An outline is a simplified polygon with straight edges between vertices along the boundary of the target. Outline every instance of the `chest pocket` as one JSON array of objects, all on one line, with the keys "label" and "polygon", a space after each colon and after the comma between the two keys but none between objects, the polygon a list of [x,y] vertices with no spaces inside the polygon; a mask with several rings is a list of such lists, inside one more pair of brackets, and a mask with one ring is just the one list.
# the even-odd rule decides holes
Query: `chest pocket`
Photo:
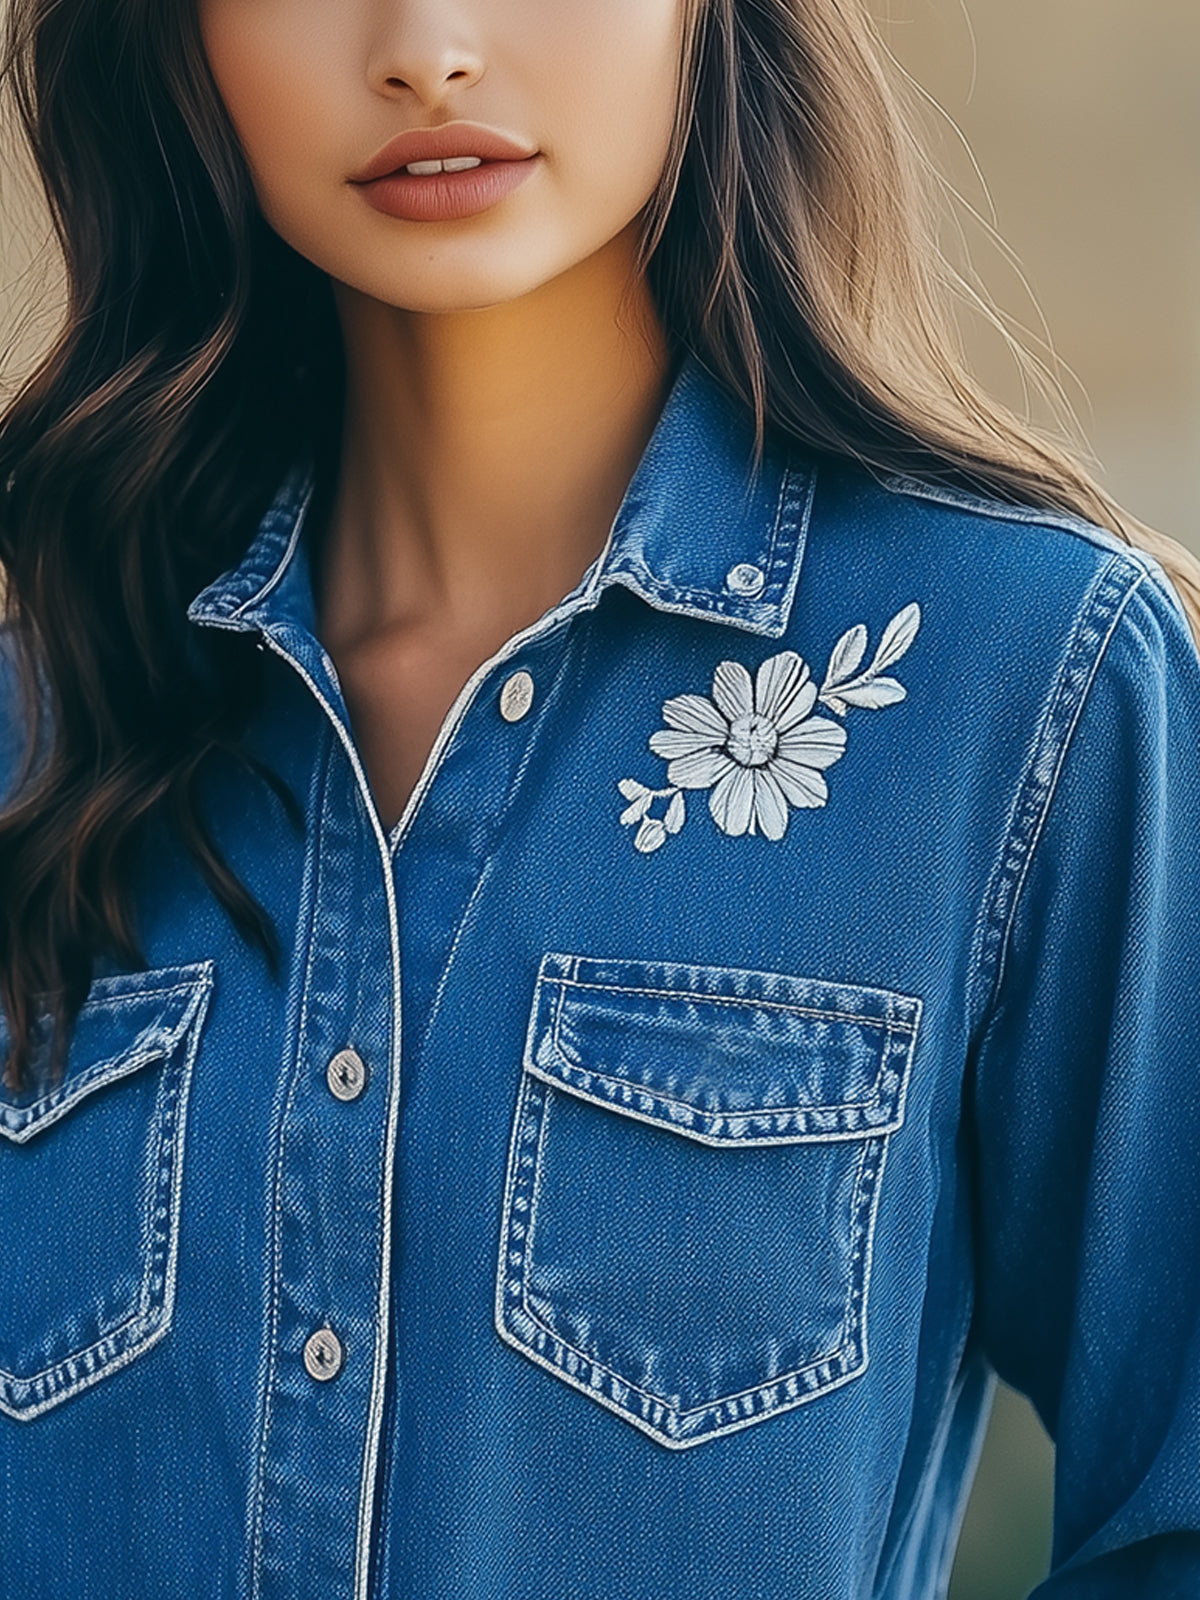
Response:
[{"label": "chest pocket", "polygon": [[608,960],[550,953],[543,959],[536,983],[509,1152],[496,1287],[496,1327],[503,1338],[549,1371],[671,1448],[691,1446],[805,1403],[859,1376],[867,1365],[866,1316],[873,1230],[889,1139],[900,1129],[922,1002],[893,992],[782,974],[625,959]]},{"label": "chest pocket", "polygon": [[173,1315],[186,1106],[196,1046],[212,986],[212,962],[104,978],[94,981],[76,1025],[61,1082],[17,1096],[0,1088],[0,1411],[20,1420],[31,1419],[136,1358],[167,1333]]}]

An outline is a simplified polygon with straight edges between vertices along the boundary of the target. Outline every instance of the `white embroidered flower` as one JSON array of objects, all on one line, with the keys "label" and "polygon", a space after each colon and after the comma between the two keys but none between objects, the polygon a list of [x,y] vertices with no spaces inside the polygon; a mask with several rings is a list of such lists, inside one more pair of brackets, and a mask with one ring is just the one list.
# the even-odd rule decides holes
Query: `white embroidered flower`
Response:
[{"label": "white embroidered flower", "polygon": [[[655,851],[686,822],[684,789],[709,789],[709,810],[720,829],[731,836],[759,833],[776,842],[784,837],[790,809],[825,806],[829,793],[823,772],[845,753],[846,731],[838,722],[811,714],[817,700],[840,716],[852,705],[876,710],[906,698],[904,686],[883,672],[907,651],[920,625],[920,607],[912,602],[892,619],[868,668],[858,671],[868,642],[866,628],[858,624],[839,638],[819,692],[802,657],[787,649],[761,663],[754,679],[742,663],[722,660],[714,674],[711,699],[688,693],[665,701],[662,714],[668,726],[649,737],[650,749],[668,761],[668,787],[657,790],[628,777],[617,784],[628,805],[619,818],[623,825],[639,824],[634,842],[641,852]],[[649,815],[655,800],[669,801],[661,819]]]},{"label": "white embroidered flower", "polygon": [[773,841],[784,837],[790,807],[818,807],[826,804],[827,788],[822,771],[842,757],[846,741],[846,730],[831,719],[809,715],[818,694],[806,664],[795,651],[785,651],[762,662],[754,680],[740,662],[721,661],[714,675],[711,700],[689,693],[666,701],[662,712],[668,727],[649,738],[650,749],[668,760],[668,782],[679,789],[710,789],[709,808],[718,826],[731,836],[760,832]]}]

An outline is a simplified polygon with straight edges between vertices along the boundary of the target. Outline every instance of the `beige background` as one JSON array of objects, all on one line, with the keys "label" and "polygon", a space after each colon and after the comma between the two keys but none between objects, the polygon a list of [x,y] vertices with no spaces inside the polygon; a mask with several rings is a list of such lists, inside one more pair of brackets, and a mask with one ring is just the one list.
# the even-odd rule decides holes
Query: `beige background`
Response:
[{"label": "beige background", "polygon": [[[986,212],[989,191],[1000,232],[1016,253],[1062,357],[1080,380],[1068,392],[1103,463],[1106,483],[1131,510],[1200,550],[1200,3],[1196,0],[874,0],[896,55],[964,133],[988,187],[984,189],[944,118],[937,141],[939,163],[975,207]],[[1019,277],[977,227],[970,236],[977,265],[997,298],[1026,325],[1035,326],[1036,310]],[[1008,400],[1021,402],[1012,367],[990,341],[974,340],[975,363]]]},{"label": "beige background", "polygon": [[[1021,264],[1019,271],[976,224],[964,230],[969,251],[992,294],[1020,323],[1037,330],[1039,304],[1069,376],[1067,392],[1101,461],[1104,481],[1133,512],[1200,548],[1200,0],[874,0],[897,57],[945,110],[928,118],[938,160],[972,206],[993,218]],[[1046,1563],[1052,1452],[1024,1403],[1002,1395],[971,1505],[953,1589],[954,1600],[1018,1600],[1036,1582]],[[10,160],[0,190],[0,350],[9,349],[0,387],[11,386],[56,322],[54,253],[37,251],[45,229],[21,201]],[[968,328],[973,361],[991,386],[1020,407],[1022,393],[1013,367],[996,338]],[[965,153],[958,129],[974,152],[983,182]]]}]

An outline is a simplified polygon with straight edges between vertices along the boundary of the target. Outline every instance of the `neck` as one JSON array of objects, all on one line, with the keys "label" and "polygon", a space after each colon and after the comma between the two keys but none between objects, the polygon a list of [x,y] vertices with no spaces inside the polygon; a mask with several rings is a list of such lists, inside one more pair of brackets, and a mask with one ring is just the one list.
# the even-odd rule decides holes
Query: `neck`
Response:
[{"label": "neck", "polygon": [[665,399],[670,370],[666,342],[644,278],[636,271],[634,234],[628,230],[605,249],[528,296],[488,308],[444,314],[407,312],[335,284],[335,296],[346,351],[347,393],[341,471],[322,548],[318,603],[322,636],[331,647],[440,617],[464,628],[505,617],[531,622],[572,587],[600,550]]}]

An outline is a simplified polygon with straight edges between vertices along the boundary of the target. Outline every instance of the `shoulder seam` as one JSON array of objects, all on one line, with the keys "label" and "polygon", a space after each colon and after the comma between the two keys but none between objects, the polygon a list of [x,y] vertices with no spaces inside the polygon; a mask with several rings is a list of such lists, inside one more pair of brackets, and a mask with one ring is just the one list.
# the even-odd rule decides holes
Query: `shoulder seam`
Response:
[{"label": "shoulder seam", "polygon": [[1127,606],[1148,575],[1141,563],[1128,561],[1116,553],[1097,573],[1078,613],[1035,734],[1011,805],[1003,842],[988,881],[974,934],[968,982],[968,1002],[973,989],[980,997],[970,1016],[971,1037],[991,1010],[999,993],[1017,907],[1059,780],[1065,759],[1092,685]]},{"label": "shoulder seam", "polygon": [[1137,546],[1129,544],[1108,530],[1068,511],[1015,504],[970,493],[899,474],[893,474],[881,480],[884,488],[894,493],[993,519],[1022,525],[1053,527],[1074,534],[1096,547],[1117,555],[1124,555],[1145,572],[1150,572],[1151,557]]}]

